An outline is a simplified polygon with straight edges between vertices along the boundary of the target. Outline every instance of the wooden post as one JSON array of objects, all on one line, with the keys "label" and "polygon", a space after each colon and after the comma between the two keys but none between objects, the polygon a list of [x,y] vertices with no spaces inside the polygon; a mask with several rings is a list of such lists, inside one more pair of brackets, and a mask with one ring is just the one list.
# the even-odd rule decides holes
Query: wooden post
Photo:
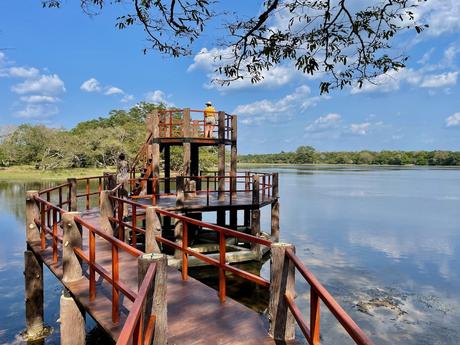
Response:
[{"label": "wooden post", "polygon": [[[184,188],[185,191],[189,191],[189,176],[191,176],[191,144],[188,140],[184,140],[183,145],[183,176],[186,176]],[[186,107],[183,111],[183,137],[186,139],[190,138],[190,109]]]},{"label": "wooden post", "polygon": [[176,179],[176,207],[178,208],[182,208],[184,205],[184,177],[182,176],[177,176]]},{"label": "wooden post", "polygon": [[85,317],[85,312],[80,309],[67,290],[65,289],[62,294],[60,300],[60,341],[62,345],[86,345]]},{"label": "wooden post", "polygon": [[71,282],[79,280],[82,278],[82,272],[81,261],[74,252],[74,248],[82,248],[82,233],[81,228],[74,220],[75,216],[79,216],[80,212],[67,212],[63,214],[63,242],[62,253],[63,257],[62,261],[63,263],[63,276],[62,280],[65,282]]},{"label": "wooden post", "polygon": [[237,230],[237,226],[238,210],[236,209],[230,209],[229,214],[230,212],[230,228]]},{"label": "wooden post", "polygon": [[[151,152],[152,150],[152,156],[147,158],[150,159],[151,157],[151,165],[152,177],[159,178],[160,174],[160,146],[159,139],[160,135],[159,122],[159,115],[158,110],[155,110],[152,115],[152,147]],[[155,183],[155,191],[151,191],[153,192],[159,193],[159,182],[158,179]]]},{"label": "wooden post", "polygon": [[44,323],[44,311],[43,302],[44,298],[43,287],[43,263],[37,259],[32,251],[26,250],[24,253],[24,262],[25,268],[24,272],[25,280],[25,299],[26,329],[27,339],[31,340],[41,338],[45,330]]},{"label": "wooden post", "polygon": [[237,173],[237,117],[238,116],[234,115],[231,118],[231,124],[232,128],[231,135],[231,157],[230,176],[232,177],[230,185],[230,188],[232,193],[232,197],[235,199],[237,196],[237,181],[236,177]]},{"label": "wooden post", "polygon": [[225,198],[225,179],[221,177],[225,176],[225,112],[221,111],[218,114],[218,177],[219,175],[218,182],[218,200],[222,202]]},{"label": "wooden post", "polygon": [[269,316],[269,335],[276,340],[293,340],[295,337],[295,320],[289,309],[284,297],[285,294],[293,299],[295,295],[295,268],[293,263],[285,256],[286,249],[291,248],[294,252],[295,248],[292,244],[278,243],[273,243],[271,247],[270,291],[269,304],[268,310]]},{"label": "wooden post", "polygon": [[216,219],[217,225],[221,226],[225,226],[226,224],[226,211],[222,209],[218,209],[217,212],[217,221]]},{"label": "wooden post", "polygon": [[279,186],[278,182],[279,180],[279,176],[277,172],[272,175],[272,192],[271,215],[271,236],[274,241],[279,242],[279,230],[280,232],[279,219],[280,206],[279,197]]},{"label": "wooden post", "polygon": [[114,173],[108,172],[103,172],[103,177],[104,175],[103,182],[103,189],[106,190],[111,190],[116,187],[117,183],[116,182],[116,176]]},{"label": "wooden post", "polygon": [[163,150],[164,156],[164,175],[165,179],[164,186],[165,193],[170,193],[170,147],[169,145],[165,145]]},{"label": "wooden post", "polygon": [[67,180],[70,185],[70,211],[74,211],[73,212],[77,211],[77,182],[75,178],[68,178]]},{"label": "wooden post", "polygon": [[[154,338],[153,345],[162,345],[167,344],[167,295],[166,297],[167,289],[167,259],[166,255],[154,253],[155,254],[146,254],[138,258],[138,285],[141,286],[146,273],[150,264],[154,263],[157,265],[155,279],[148,294],[143,310],[144,320],[149,320],[151,314],[156,316]],[[144,322],[145,327],[148,322]]]},{"label": "wooden post", "polygon": [[114,212],[112,202],[109,197],[111,191],[105,190],[100,192],[100,225],[103,231],[107,234],[113,236],[114,232],[111,221],[110,221],[109,217],[114,218]]},{"label": "wooden post", "polygon": [[161,237],[162,233],[162,229],[160,220],[156,212],[156,208],[152,206],[146,208],[146,223],[145,246],[145,253],[160,253],[161,251],[159,245],[156,240],[157,236]]},{"label": "wooden post", "polygon": [[196,188],[197,183],[198,182],[194,180],[190,180],[189,185],[189,190],[188,197],[196,197],[196,193],[197,187]]},{"label": "wooden post", "polygon": [[38,198],[38,191],[27,191],[26,194],[26,238],[27,242],[31,242],[40,241],[40,233],[35,223],[35,219],[40,219],[40,211],[37,203],[34,197],[37,196]]},{"label": "wooden post", "polygon": [[[259,237],[260,235],[260,220],[259,197],[260,197],[259,190],[259,176],[255,174],[253,184],[253,192],[252,201],[253,205],[251,221],[251,235]],[[262,255],[261,248],[260,244],[252,243],[251,248],[256,254],[259,260],[261,259]]]}]

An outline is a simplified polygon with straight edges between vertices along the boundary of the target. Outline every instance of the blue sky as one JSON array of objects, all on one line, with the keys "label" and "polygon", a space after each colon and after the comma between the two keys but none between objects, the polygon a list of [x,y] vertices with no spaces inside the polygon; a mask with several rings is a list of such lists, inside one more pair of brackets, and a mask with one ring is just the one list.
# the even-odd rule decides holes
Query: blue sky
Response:
[{"label": "blue sky", "polygon": [[[421,35],[405,34],[395,42],[395,51],[401,51],[409,55],[410,59],[406,69],[378,78],[378,85],[367,84],[361,89],[351,88],[320,96],[318,90],[319,79],[306,77],[287,64],[270,71],[262,83],[252,86],[248,80],[225,88],[209,83],[213,76],[213,53],[218,49],[211,44],[224,33],[217,25],[200,39],[194,47],[194,55],[186,58],[172,59],[153,52],[143,55],[142,50],[146,45],[141,28],[119,31],[114,26],[116,16],[125,12],[127,7],[114,7],[93,18],[83,14],[77,2],[66,1],[61,9],[42,9],[40,0],[30,1],[1,1],[0,7],[0,127],[24,123],[43,123],[50,126],[70,128],[80,121],[106,115],[112,109],[126,109],[141,101],[162,101],[178,107],[202,108],[206,100],[212,100],[216,108],[239,115],[239,153],[277,152],[293,150],[300,145],[311,145],[320,150],[400,149],[404,150],[437,149],[460,150],[460,90],[458,79],[460,68],[460,2],[456,0],[429,0],[418,10],[418,14],[431,28]],[[261,2],[238,1],[231,1],[232,9],[244,14],[257,12]]]}]

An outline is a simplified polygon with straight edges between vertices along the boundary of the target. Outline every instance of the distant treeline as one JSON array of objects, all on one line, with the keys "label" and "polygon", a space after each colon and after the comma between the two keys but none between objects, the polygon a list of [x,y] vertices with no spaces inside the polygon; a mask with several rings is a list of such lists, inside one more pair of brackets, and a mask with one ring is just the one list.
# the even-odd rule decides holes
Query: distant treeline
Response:
[{"label": "distant treeline", "polygon": [[[146,136],[145,116],[150,112],[164,106],[148,103],[141,103],[128,110],[112,110],[107,116],[88,121],[81,122],[70,130],[51,128],[41,125],[35,125],[23,124],[5,134],[0,137],[0,166],[23,165],[32,165],[39,169],[44,170],[70,168],[103,167],[114,166],[120,153],[124,152],[129,161],[133,160],[144,141]],[[209,169],[218,161],[213,149],[203,149],[200,154],[203,169]],[[182,168],[182,153],[179,147],[172,147],[171,152],[171,168],[179,172]]]},{"label": "distant treeline", "polygon": [[246,163],[290,164],[362,164],[385,165],[428,165],[453,166],[460,165],[460,152],[456,151],[383,151],[376,152],[374,151],[366,151],[348,152],[344,151],[334,152],[324,152],[316,151],[312,146],[299,146],[295,152],[284,152],[269,154],[251,154],[239,156],[239,162]]}]

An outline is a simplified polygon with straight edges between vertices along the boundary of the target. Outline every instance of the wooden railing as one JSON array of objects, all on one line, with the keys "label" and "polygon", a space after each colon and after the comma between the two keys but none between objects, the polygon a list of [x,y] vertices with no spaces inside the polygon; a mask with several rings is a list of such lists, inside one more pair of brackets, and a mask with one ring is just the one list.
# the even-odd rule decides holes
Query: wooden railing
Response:
[{"label": "wooden railing", "polygon": [[[156,208],[154,211],[157,216],[162,216],[169,217],[176,221],[176,225],[181,227],[182,238],[180,243],[174,242],[159,235],[155,236],[155,241],[175,250],[181,252],[182,266],[182,279],[188,280],[188,256],[191,255],[202,261],[219,269],[219,299],[223,302],[226,297],[226,287],[225,272],[230,272],[262,286],[269,286],[269,282],[261,277],[227,264],[226,259],[226,238],[230,237],[254,244],[270,247],[271,241],[251,235],[216,225],[194,219],[172,212]],[[124,230],[127,226],[132,232],[130,244],[135,247],[137,243],[137,233],[146,234],[147,230],[138,226],[138,219],[146,217],[148,206],[136,203],[125,199],[114,197],[110,197],[117,211],[116,216],[108,218],[117,225],[119,237],[124,236]],[[188,226],[192,225],[219,233],[219,259],[215,259],[208,256],[189,247],[188,232]],[[123,215],[124,205],[128,205],[131,209],[131,223],[123,220]]]},{"label": "wooden railing", "polygon": [[[205,196],[206,201],[205,205],[210,207],[210,201],[213,196],[219,195],[228,200],[232,206],[239,193],[246,193],[251,192],[254,194],[252,203],[256,203],[270,201],[273,191],[273,174],[269,173],[250,174],[247,173],[234,176],[229,175],[219,176],[216,174],[212,175],[196,176],[158,177],[137,179],[130,179],[129,182],[132,191],[136,183],[141,181],[151,186],[152,194],[132,196],[135,199],[151,199],[153,206],[156,206],[159,198],[176,195],[177,191],[178,179],[185,179],[196,182],[194,190],[184,190],[183,192],[188,196],[194,196],[195,194],[199,196]],[[224,189],[219,190],[219,182],[223,181]],[[168,185],[169,192],[163,192],[165,185]],[[176,190],[170,188],[172,185],[176,185]]]},{"label": "wooden railing", "polygon": [[296,269],[310,286],[310,321],[308,326],[299,308],[290,294],[284,294],[284,298],[300,329],[310,345],[320,345],[320,306],[322,301],[354,341],[359,345],[369,345],[374,344],[345,311],[335,300],[332,296],[326,289],[308,269],[300,259],[289,247],[286,251],[286,258],[292,262]]},{"label": "wooden railing", "polygon": [[[77,199],[80,198],[85,198],[85,210],[89,210],[91,206],[91,202],[90,201],[92,196],[96,196],[97,201],[97,205],[99,205],[100,199],[100,193],[103,189],[103,181],[107,176],[101,175],[103,176],[96,176],[76,178],[75,180],[77,184],[76,189],[77,187],[77,192],[82,183],[84,183],[85,192],[81,193],[76,195]],[[91,191],[91,182],[95,183],[93,182],[97,181],[97,191]]]},{"label": "wooden railing", "polygon": [[147,300],[148,295],[156,275],[156,263],[150,264],[141,286],[140,287],[137,296],[123,327],[117,342],[116,345],[141,344],[150,345],[154,337],[156,315],[151,315],[147,321],[147,325],[144,331],[144,322],[142,312]]}]

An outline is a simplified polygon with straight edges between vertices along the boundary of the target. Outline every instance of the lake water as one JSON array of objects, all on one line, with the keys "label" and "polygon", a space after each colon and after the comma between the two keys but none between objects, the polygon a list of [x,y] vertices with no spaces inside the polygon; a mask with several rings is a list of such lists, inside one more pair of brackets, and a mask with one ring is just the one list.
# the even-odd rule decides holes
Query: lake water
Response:
[{"label": "lake water", "polygon": [[[281,228],[281,241],[295,244],[297,253],[312,271],[376,344],[460,344],[460,224],[458,220],[460,208],[460,170],[412,168],[408,169],[384,168],[318,168],[306,167],[284,168],[275,167],[262,170],[280,172]],[[25,247],[23,217],[25,190],[38,188],[40,184],[0,182],[0,318],[0,343],[21,343],[17,335],[24,329],[23,252]],[[58,310],[61,286],[45,268],[45,322],[55,328],[55,333],[46,340],[47,344],[59,343]],[[322,314],[322,344],[351,344],[324,307]],[[305,311],[308,296],[305,282],[296,281],[297,302]],[[97,343],[100,335],[94,323],[88,322],[91,342]],[[269,229],[269,209],[262,211],[262,229]],[[268,276],[268,264],[261,268],[262,276]]]}]

